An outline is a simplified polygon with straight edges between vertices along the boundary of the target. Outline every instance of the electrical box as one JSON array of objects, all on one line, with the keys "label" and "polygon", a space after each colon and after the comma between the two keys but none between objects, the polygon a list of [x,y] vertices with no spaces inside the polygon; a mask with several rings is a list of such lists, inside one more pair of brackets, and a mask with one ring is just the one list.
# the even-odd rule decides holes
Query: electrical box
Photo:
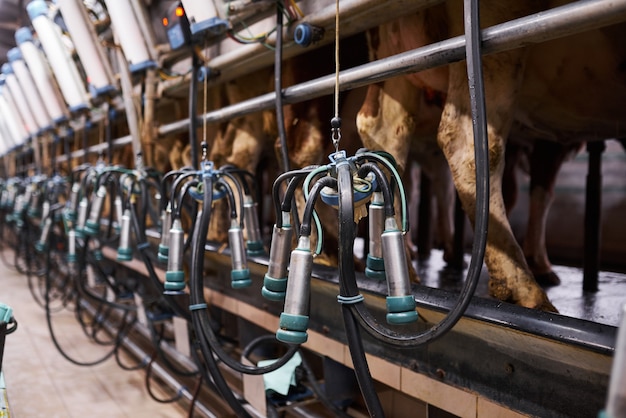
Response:
[{"label": "electrical box", "polygon": [[[224,33],[228,28],[228,21],[221,17],[215,1],[211,0],[182,0],[182,4],[186,13],[190,26],[190,31],[193,36],[199,38],[205,36],[216,36]],[[223,4],[219,1],[220,6]]]},{"label": "electrical box", "polygon": [[166,16],[162,18],[162,23],[165,29],[169,43],[172,49],[175,50],[191,44],[191,38],[190,25],[181,2],[175,2],[169,9]]}]

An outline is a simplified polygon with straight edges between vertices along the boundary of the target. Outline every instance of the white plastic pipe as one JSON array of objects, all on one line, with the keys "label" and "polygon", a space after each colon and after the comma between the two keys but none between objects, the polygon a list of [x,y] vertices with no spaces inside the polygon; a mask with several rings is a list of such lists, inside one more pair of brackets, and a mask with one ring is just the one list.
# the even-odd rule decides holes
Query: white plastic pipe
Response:
[{"label": "white plastic pipe", "polygon": [[19,114],[27,132],[31,135],[36,135],[39,131],[30,107],[26,100],[24,92],[23,92],[10,64],[6,63],[2,65],[2,72],[5,77],[5,85],[6,89],[5,93],[9,94]]},{"label": "white plastic pipe", "polygon": [[129,64],[129,71],[135,72],[156,66],[156,62],[152,61],[141,30],[138,21],[131,4],[127,1],[113,0],[104,0],[110,16],[113,28],[116,34],[116,38],[120,44],[126,60]]},{"label": "white plastic pipe", "polygon": [[46,130],[50,128],[52,124],[52,120],[49,115],[45,107],[42,99],[23,58],[18,48],[12,48],[7,52],[7,57],[13,69],[14,73],[25,96],[39,130]]},{"label": "white plastic pipe", "polygon": [[0,87],[0,112],[3,116],[5,122],[13,138],[14,145],[21,145],[26,141],[28,134],[24,127],[20,117],[13,105],[7,98],[8,94],[5,88]]},{"label": "white plastic pipe", "polygon": [[32,77],[42,98],[45,98],[44,103],[49,115],[56,124],[62,123],[68,119],[69,112],[65,103],[61,92],[45,57],[41,51],[36,47],[32,41],[32,33],[30,29],[26,27],[22,27],[15,32],[15,39],[17,44],[28,67]]},{"label": "white plastic pipe", "polygon": [[27,5],[27,10],[34,28],[55,76],[65,100],[68,105],[71,112],[76,112],[88,109],[88,96],[79,72],[68,50],[63,43],[60,30],[58,26],[47,17],[48,7],[44,0],[34,0]]},{"label": "white plastic pipe", "polygon": [[0,156],[2,156],[11,148],[4,135],[3,132],[0,132]]},{"label": "white plastic pipe", "polygon": [[209,31],[217,25],[221,24],[222,26],[226,23],[220,19],[220,16],[213,0],[181,0],[182,4],[190,24],[190,30],[192,34],[197,34],[202,32]]},{"label": "white plastic pipe", "polygon": [[60,10],[79,57],[87,75],[90,93],[95,97],[115,91],[113,72],[110,65],[98,40],[97,34],[94,27],[89,19],[87,12],[81,0],[57,0],[57,4]]},{"label": "white plastic pipe", "polygon": [[[5,119],[4,114],[0,109],[0,134],[3,138],[3,142],[7,145],[7,149],[9,149],[16,145],[16,141]],[[0,100],[2,99],[0,96]]]}]

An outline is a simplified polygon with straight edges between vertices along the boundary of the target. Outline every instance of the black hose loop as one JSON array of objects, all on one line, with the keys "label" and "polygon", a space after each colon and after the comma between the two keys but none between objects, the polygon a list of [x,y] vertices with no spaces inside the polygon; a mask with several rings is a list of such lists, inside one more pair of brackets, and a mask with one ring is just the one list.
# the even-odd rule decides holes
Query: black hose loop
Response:
[{"label": "black hose loop", "polygon": [[[338,259],[340,275],[340,295],[345,297],[354,296],[354,288],[348,289],[343,278],[350,276],[354,277],[354,239],[356,231],[354,218],[352,175],[349,164],[341,161],[337,166],[337,184],[339,196],[339,248]],[[371,417],[384,417],[384,412],[374,385],[366,358],[362,340],[357,323],[349,307],[353,305],[341,304],[348,343],[356,377],[367,408]],[[358,294],[358,288],[355,293]]]},{"label": "black hose loop", "polygon": [[[473,116],[475,132],[476,202],[476,209],[475,238],[473,243],[471,260],[466,280],[455,305],[448,313],[444,319],[427,330],[415,334],[401,333],[388,328],[374,318],[363,303],[352,304],[350,308],[366,331],[376,339],[394,345],[404,347],[414,347],[434,341],[447,333],[458,321],[463,315],[470,303],[479,279],[485,253],[489,210],[489,181],[488,146],[484,97],[484,87],[482,79],[480,41],[478,40],[480,31],[480,23],[478,19],[478,1],[465,0],[466,23],[472,23],[466,28],[467,36],[468,76],[471,92],[472,110],[476,112]],[[349,293],[345,296],[353,296],[359,293],[353,269],[343,279],[349,287]]]}]

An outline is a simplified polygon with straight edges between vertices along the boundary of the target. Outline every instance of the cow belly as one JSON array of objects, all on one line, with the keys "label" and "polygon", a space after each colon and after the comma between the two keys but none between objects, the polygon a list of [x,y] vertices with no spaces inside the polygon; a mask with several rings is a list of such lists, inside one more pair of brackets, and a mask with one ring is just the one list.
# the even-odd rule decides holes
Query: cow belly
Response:
[{"label": "cow belly", "polygon": [[523,87],[520,92],[517,114],[518,122],[538,132],[543,132],[542,138],[549,139],[586,141],[624,136],[626,129],[622,126],[626,116],[626,49],[615,40],[626,38],[626,25],[617,25],[608,29],[594,31],[533,46],[529,51],[526,67]]}]

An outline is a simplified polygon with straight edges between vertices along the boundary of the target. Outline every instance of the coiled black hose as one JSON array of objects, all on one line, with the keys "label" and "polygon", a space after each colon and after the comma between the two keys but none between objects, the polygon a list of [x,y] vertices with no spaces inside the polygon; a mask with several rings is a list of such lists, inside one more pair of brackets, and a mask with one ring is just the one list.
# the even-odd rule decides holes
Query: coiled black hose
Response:
[{"label": "coiled black hose", "polygon": [[211,216],[213,180],[211,176],[204,176],[203,181],[203,208],[198,217],[192,236],[191,271],[189,284],[192,323],[200,344],[200,347],[208,369],[219,391],[234,411],[243,416],[249,416],[227,385],[220,371],[214,358],[213,353],[227,366],[241,373],[258,375],[273,371],[283,366],[295,353],[298,349],[298,345],[290,345],[285,355],[270,365],[262,367],[251,366],[245,365],[233,359],[222,349],[219,341],[210,325],[210,319],[204,297],[203,273],[204,269],[204,254],[206,242],[206,236],[210,222]]},{"label": "coiled black hose", "polygon": [[[483,262],[486,244],[489,209],[489,181],[488,144],[485,103],[480,44],[480,20],[477,0],[464,0],[464,13],[468,77],[474,134],[476,182],[476,207],[475,238],[472,249],[472,256],[468,272],[468,276],[457,303],[443,320],[426,331],[417,335],[402,335],[382,327],[369,313],[362,302],[347,304],[343,302],[342,307],[347,336],[358,382],[369,412],[371,416],[384,416],[367,364],[363,347],[356,324],[357,317],[373,336],[388,342],[404,346],[416,346],[430,342],[440,337],[450,330],[462,316],[470,302],[478,281]],[[340,272],[340,292],[345,300],[353,300],[359,296],[353,265],[353,240],[355,232],[353,213],[352,178],[347,164],[340,164],[337,169],[338,173],[340,232],[339,260]]]},{"label": "coiled black hose", "polygon": [[[340,295],[344,297],[358,296],[358,290],[356,294],[348,291],[345,278],[354,276],[355,269],[353,256],[355,232],[353,199],[352,176],[348,162],[337,165],[337,178],[339,198],[339,250],[338,254],[339,258],[340,279]],[[350,305],[342,303],[342,314],[351,356],[356,377],[368,411],[371,417],[383,417],[384,413],[371,376],[366,358],[358,324],[350,309]]]},{"label": "coiled black hose", "polygon": [[[486,244],[489,209],[489,179],[488,144],[484,98],[484,87],[483,83],[480,53],[478,6],[477,1],[465,0],[466,29],[467,35],[468,77],[471,93],[470,97],[474,127],[476,190],[475,238],[473,243],[471,259],[466,280],[455,305],[441,322],[434,325],[426,331],[414,334],[410,333],[400,333],[385,326],[374,318],[363,303],[357,303],[350,305],[350,309],[368,333],[379,340],[394,345],[406,347],[414,347],[431,342],[447,333],[462,316],[470,302],[478,282],[484,258]],[[345,281],[347,297],[356,297],[359,293],[355,276],[353,272],[341,278]]]}]

